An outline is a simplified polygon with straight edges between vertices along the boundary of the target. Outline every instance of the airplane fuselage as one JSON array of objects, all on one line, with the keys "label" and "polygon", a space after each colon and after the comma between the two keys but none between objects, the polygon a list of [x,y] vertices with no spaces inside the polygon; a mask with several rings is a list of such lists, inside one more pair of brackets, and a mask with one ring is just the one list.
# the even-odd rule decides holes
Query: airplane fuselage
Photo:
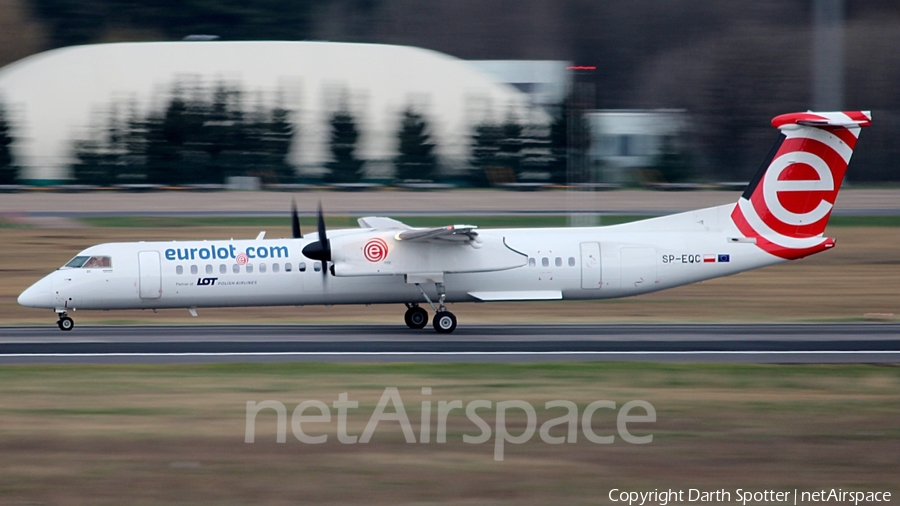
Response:
[{"label": "airplane fuselage", "polygon": [[[337,275],[322,271],[322,263],[305,257],[301,252],[306,245],[318,241],[316,234],[300,239],[221,240],[123,243],[104,243],[84,250],[77,257],[109,257],[108,266],[62,267],[34,285],[20,299],[24,304],[63,311],[91,309],[133,309],[395,303],[421,302],[423,296],[414,283],[415,274]],[[782,261],[747,242],[737,242],[741,237],[727,218],[734,205],[729,205],[627,224],[603,227],[536,229],[480,229],[481,238],[500,240],[521,259],[515,267],[485,272],[442,272],[447,302],[518,300],[601,299],[637,295],[745,271]],[[333,237],[373,236],[374,230],[352,229],[331,232]],[[420,284],[430,297],[438,297],[434,283]],[[468,249],[473,246],[461,243],[450,248]]]}]

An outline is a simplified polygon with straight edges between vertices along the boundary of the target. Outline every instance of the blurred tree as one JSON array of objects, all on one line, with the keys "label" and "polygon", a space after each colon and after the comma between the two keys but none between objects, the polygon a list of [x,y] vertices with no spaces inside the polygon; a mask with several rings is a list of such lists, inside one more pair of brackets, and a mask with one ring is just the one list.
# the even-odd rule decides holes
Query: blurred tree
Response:
[{"label": "blurred tree", "polygon": [[521,138],[522,148],[520,152],[519,169],[516,179],[521,182],[538,182],[543,183],[552,182],[552,175],[550,171],[551,164],[554,160],[551,149],[550,129],[548,125],[536,124],[528,124],[524,129]]},{"label": "blurred tree", "polygon": [[472,137],[472,143],[470,164],[473,168],[470,180],[474,186],[485,187],[491,184],[491,173],[497,162],[497,156],[500,150],[500,143],[502,136],[502,127],[486,120],[475,127]]},{"label": "blurred tree", "polygon": [[361,181],[364,175],[363,168],[364,161],[356,158],[355,151],[359,135],[354,118],[345,105],[332,114],[331,122],[330,148],[332,155],[332,160],[326,163],[327,172],[325,176],[325,181],[331,183],[356,183]]},{"label": "blurred tree", "polygon": [[690,179],[692,175],[692,162],[691,157],[683,140],[676,139],[674,136],[665,136],[662,140],[659,154],[655,158],[654,163],[652,168],[656,170],[665,182],[670,183],[674,183],[683,182]]},{"label": "blurred tree", "polygon": [[504,168],[509,173],[518,176],[520,168],[520,158],[523,145],[523,141],[522,136],[524,128],[515,116],[509,115],[501,127],[501,137],[499,141],[499,151],[496,157],[496,161],[499,166]]},{"label": "blurred tree", "polygon": [[35,15],[50,26],[50,46],[55,47],[88,43],[99,38],[108,25],[104,18],[109,15],[110,11],[102,0],[32,0],[31,5]]},{"label": "blurred tree", "polygon": [[238,0],[181,0],[174,9],[171,2],[160,0],[137,1],[133,0],[32,0],[32,7],[39,18],[51,26],[51,46],[57,47],[95,42],[106,36],[114,28],[135,28],[157,32],[171,40],[179,40],[191,34],[212,34],[227,40],[303,40],[311,38],[311,19],[316,2],[312,0],[268,0],[257,2],[242,2]]},{"label": "blurred tree", "polygon": [[233,126],[229,130],[233,137],[230,145],[223,158],[227,160],[226,176],[245,175],[259,177],[264,183],[290,183],[296,179],[295,169],[288,161],[294,134],[294,127],[290,119],[291,111],[283,107],[278,99],[275,106],[270,109],[263,105],[261,100],[254,112],[244,115],[241,121]]},{"label": "blurred tree", "polygon": [[403,113],[401,124],[398,134],[399,146],[399,154],[395,160],[395,179],[399,181],[433,181],[436,175],[437,161],[433,152],[435,145],[431,140],[427,124],[422,114],[415,111],[412,107],[408,107]]},{"label": "blurred tree", "polygon": [[474,186],[484,186],[515,182],[544,182],[549,179],[550,149],[549,129],[544,125],[524,125],[511,115],[501,124],[496,124],[486,120],[476,126],[473,132],[470,165],[474,168],[470,180]]},{"label": "blurred tree", "polygon": [[76,162],[72,167],[72,173],[76,184],[107,186],[115,183],[115,165],[111,161],[100,141],[96,140],[84,140],[76,142],[75,151]]},{"label": "blurred tree", "polygon": [[[473,131],[470,164],[473,168],[470,180],[475,187],[517,181],[550,182],[565,185],[567,177],[567,166],[570,139],[577,149],[586,149],[590,142],[590,128],[582,111],[576,111],[574,119],[569,117],[570,107],[567,100],[554,107],[555,113],[551,125],[534,124],[522,125],[510,116],[502,125],[486,120],[476,126]],[[570,135],[569,128],[570,120],[579,125],[579,135]]]},{"label": "blurred tree", "polygon": [[569,163],[572,158],[576,159],[585,157],[591,145],[591,128],[585,113],[584,107],[577,103],[571,95],[553,108],[554,112],[553,120],[549,127],[547,139],[547,170],[550,175],[550,181],[557,184],[566,184],[572,176],[580,176],[569,173]]},{"label": "blurred tree", "polygon": [[75,155],[76,161],[72,168],[72,172],[76,183],[89,185],[108,186],[132,181],[120,181],[120,175],[127,175],[129,149],[128,145],[129,125],[122,122],[119,117],[118,108],[114,107],[109,113],[105,126],[101,127],[92,139],[79,141],[75,144]]},{"label": "blurred tree", "polygon": [[14,184],[18,179],[18,169],[15,165],[12,153],[11,146],[14,141],[11,132],[11,127],[6,118],[6,112],[2,103],[0,103],[0,184]]},{"label": "blurred tree", "polygon": [[111,143],[107,143],[99,139],[77,141],[75,148],[75,155],[76,161],[72,168],[72,174],[77,184],[82,184],[102,186],[111,186],[117,183],[116,176],[120,168],[119,158],[116,153],[112,151]]},{"label": "blurred tree", "polygon": [[226,177],[235,171],[233,158],[231,151],[245,152],[247,141],[240,127],[242,123],[241,111],[242,105],[240,92],[235,89],[229,89],[224,83],[220,82],[215,87],[210,104],[198,104],[197,112],[202,118],[201,126],[196,133],[195,144],[199,145],[208,157],[206,167],[197,178],[198,182],[220,184],[224,182]]},{"label": "blurred tree", "polygon": [[266,182],[291,182],[294,177],[294,169],[287,160],[294,134],[293,124],[289,121],[290,111],[278,105],[270,109],[260,105],[255,112],[245,113],[244,93],[236,87],[219,82],[209,96],[203,89],[196,90],[192,99],[187,102],[177,90],[163,116],[150,118],[147,123],[146,158],[151,181],[170,181],[162,184],[212,183],[221,185],[230,176],[255,176]]},{"label": "blurred tree", "polygon": [[265,166],[272,171],[279,182],[286,183],[293,182],[296,177],[295,169],[288,161],[289,155],[294,134],[294,127],[290,119],[290,111],[278,104],[271,110],[269,120],[263,133],[263,142],[262,151],[269,161]]},{"label": "blurred tree", "polygon": [[556,107],[556,113],[549,128],[549,153],[550,159],[548,165],[548,170],[550,174],[550,180],[557,184],[565,184],[567,179],[568,130],[568,118],[566,101],[564,101]]},{"label": "blurred tree", "polygon": [[153,184],[177,184],[190,181],[188,174],[189,168],[184,165],[182,149],[188,137],[189,123],[188,105],[177,89],[162,115],[151,116],[147,122],[147,143],[146,147],[147,167],[147,182]]}]

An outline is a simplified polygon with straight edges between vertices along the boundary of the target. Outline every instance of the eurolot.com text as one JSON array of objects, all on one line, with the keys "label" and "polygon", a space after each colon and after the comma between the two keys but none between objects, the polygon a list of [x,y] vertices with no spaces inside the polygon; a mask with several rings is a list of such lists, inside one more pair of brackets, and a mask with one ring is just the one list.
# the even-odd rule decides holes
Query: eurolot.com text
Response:
[{"label": "eurolot.com text", "polygon": [[[434,443],[447,443],[447,419],[454,411],[464,412],[477,434],[462,434],[462,442],[469,444],[485,444],[493,438],[494,461],[503,461],[505,444],[522,444],[531,440],[537,432],[542,442],[555,445],[578,442],[579,431],[588,442],[599,444],[613,444],[617,436],[611,433],[611,415],[615,416],[616,434],[629,444],[646,444],[652,442],[653,434],[635,436],[629,430],[629,424],[643,424],[656,422],[656,410],[650,403],[642,400],[632,400],[619,407],[612,400],[599,400],[589,403],[580,413],[577,404],[568,400],[554,400],[546,402],[543,407],[548,415],[562,415],[545,421],[538,429],[537,409],[530,403],[522,400],[491,401],[487,400],[473,400],[464,405],[463,400],[433,401],[428,399],[421,401],[418,439],[398,389],[388,386],[383,392],[362,433],[358,435],[348,433],[347,422],[348,414],[358,414],[359,402],[350,399],[348,393],[341,393],[331,406],[320,400],[305,400],[295,407],[290,417],[291,431],[298,441],[308,444],[323,444],[329,439],[329,427],[320,425],[333,423],[333,409],[336,413],[336,439],[343,444],[364,444],[370,441],[378,428],[398,424],[407,443],[431,443],[434,428]],[[280,401],[266,400],[261,402],[247,401],[246,408],[245,443],[254,443],[256,439],[256,419],[262,410],[274,410],[277,416],[275,440],[279,443],[285,443],[287,439],[288,414],[286,406]],[[507,430],[507,416],[525,415],[526,421],[525,428],[514,434]],[[494,415],[493,427],[481,416],[492,411]],[[421,389],[422,396],[429,396],[433,393],[429,386]],[[551,431],[560,434],[565,429],[565,435],[552,435]]]}]

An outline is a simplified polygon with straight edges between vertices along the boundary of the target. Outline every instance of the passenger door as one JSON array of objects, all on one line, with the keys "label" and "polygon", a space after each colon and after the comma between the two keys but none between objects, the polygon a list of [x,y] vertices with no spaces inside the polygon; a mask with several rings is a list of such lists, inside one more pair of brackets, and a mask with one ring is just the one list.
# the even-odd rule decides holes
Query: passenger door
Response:
[{"label": "passenger door", "polygon": [[140,298],[145,299],[158,299],[161,295],[161,269],[160,256],[157,251],[145,251],[139,253],[139,274]]}]

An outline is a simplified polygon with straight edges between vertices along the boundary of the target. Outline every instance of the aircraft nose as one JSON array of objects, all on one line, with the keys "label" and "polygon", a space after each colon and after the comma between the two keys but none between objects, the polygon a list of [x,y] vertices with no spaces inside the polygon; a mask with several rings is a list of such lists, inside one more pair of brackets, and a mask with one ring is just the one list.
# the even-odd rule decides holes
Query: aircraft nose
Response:
[{"label": "aircraft nose", "polygon": [[51,292],[51,283],[48,278],[44,278],[34,284],[21,293],[17,300],[20,305],[29,307],[42,308],[50,308],[54,307]]}]

